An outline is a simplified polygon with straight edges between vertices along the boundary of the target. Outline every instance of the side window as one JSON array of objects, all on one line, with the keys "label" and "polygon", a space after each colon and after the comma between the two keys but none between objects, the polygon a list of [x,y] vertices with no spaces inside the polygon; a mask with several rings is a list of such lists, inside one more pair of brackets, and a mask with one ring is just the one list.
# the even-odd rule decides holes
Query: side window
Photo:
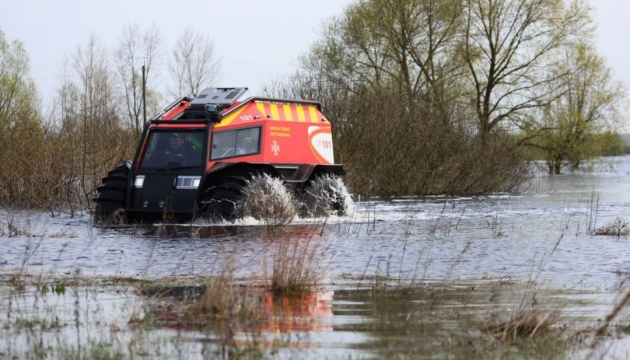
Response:
[{"label": "side window", "polygon": [[222,158],[235,156],[236,142],[236,131],[226,131],[224,132],[218,132],[213,134],[212,139],[212,146],[211,159],[218,159]]},{"label": "side window", "polygon": [[237,131],[237,155],[241,155],[257,153],[259,152],[260,127],[255,128],[243,129]]},{"label": "side window", "polygon": [[212,160],[236,156],[258,153],[260,148],[260,127],[256,127],[254,128],[241,129],[229,131],[217,132],[213,134],[211,158]]}]

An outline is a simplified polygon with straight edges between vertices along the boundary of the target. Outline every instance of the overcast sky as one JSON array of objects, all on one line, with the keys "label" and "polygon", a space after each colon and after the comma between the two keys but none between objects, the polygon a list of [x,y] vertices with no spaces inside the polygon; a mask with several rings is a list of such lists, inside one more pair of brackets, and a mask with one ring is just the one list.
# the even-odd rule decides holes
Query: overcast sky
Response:
[{"label": "overcast sky", "polygon": [[[59,74],[64,58],[76,51],[77,47],[86,45],[90,35],[94,35],[107,49],[112,49],[119,43],[124,25],[138,24],[142,30],[156,23],[164,39],[164,49],[171,50],[178,36],[189,26],[213,40],[216,54],[222,62],[217,86],[245,86],[250,88],[249,96],[258,94],[260,85],[294,71],[297,57],[307,51],[312,43],[319,37],[322,22],[340,14],[352,0],[320,0],[316,1],[278,0],[236,0],[222,1],[200,0],[27,0],[0,0],[0,27],[9,41],[17,39],[23,42],[31,59],[32,75],[46,99],[60,82]],[[589,0],[595,8],[594,14],[598,25],[598,48],[618,78],[630,87],[630,0]]]},{"label": "overcast sky", "polygon": [[170,52],[178,38],[188,26],[204,35],[208,35],[214,43],[214,48],[221,65],[217,86],[244,86],[250,89],[246,95],[256,95],[262,83],[291,72],[295,67],[297,55],[307,52],[321,28],[322,21],[342,12],[350,0],[322,0],[309,2],[292,0],[231,0],[227,1],[187,0],[20,0],[16,1],[0,0],[0,27],[9,41],[17,39],[23,42],[31,59],[32,76],[40,86],[42,93],[53,92],[60,81],[59,74],[64,58],[75,52],[78,46],[86,46],[90,35],[94,35],[106,49],[114,49],[121,39],[124,25],[138,24],[142,31],[155,23],[164,39],[164,50]]}]

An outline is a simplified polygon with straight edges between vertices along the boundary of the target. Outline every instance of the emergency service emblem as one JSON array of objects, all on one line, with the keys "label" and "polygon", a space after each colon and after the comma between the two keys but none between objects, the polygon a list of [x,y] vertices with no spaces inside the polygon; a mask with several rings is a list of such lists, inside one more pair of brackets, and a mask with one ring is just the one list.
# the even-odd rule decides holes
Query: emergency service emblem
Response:
[{"label": "emergency service emblem", "polygon": [[280,151],[280,145],[276,142],[278,141],[274,140],[271,147],[272,151],[274,155],[274,156],[278,156]]},{"label": "emergency service emblem", "polygon": [[309,139],[309,143],[314,154],[318,159],[321,163],[328,164],[334,164],[334,155],[332,143],[332,136],[330,127],[309,126],[308,131]]}]

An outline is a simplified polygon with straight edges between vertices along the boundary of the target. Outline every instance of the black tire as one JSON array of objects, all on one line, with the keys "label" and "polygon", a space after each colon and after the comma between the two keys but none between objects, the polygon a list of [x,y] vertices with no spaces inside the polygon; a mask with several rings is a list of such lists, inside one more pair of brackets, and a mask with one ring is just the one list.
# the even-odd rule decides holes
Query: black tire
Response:
[{"label": "black tire", "polygon": [[300,217],[324,217],[332,215],[342,216],[345,215],[345,200],[344,195],[338,187],[337,179],[333,175],[325,174],[320,174],[307,182],[303,189],[301,201]]},{"label": "black tire", "polygon": [[201,216],[213,221],[217,221],[224,220],[232,222],[245,216],[246,189],[251,178],[257,172],[245,169],[233,170],[221,176],[221,178],[206,190],[202,199],[199,205],[201,212]]},{"label": "black tire", "polygon": [[97,222],[106,223],[123,223],[125,220],[125,210],[129,170],[128,166],[124,164],[110,171],[107,176],[102,179],[102,185],[97,188],[97,193],[95,209],[95,217]]}]

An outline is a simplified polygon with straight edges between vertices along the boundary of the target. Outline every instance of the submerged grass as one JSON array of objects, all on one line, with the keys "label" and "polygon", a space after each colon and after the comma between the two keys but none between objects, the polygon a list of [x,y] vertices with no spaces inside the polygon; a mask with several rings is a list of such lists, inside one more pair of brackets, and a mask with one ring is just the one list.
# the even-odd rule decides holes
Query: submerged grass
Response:
[{"label": "submerged grass", "polygon": [[598,228],[594,230],[594,235],[621,236],[627,236],[630,232],[630,224],[629,224],[619,217],[617,217],[613,222],[605,226]]},{"label": "submerged grass", "polygon": [[471,359],[520,358],[557,358],[579,346],[576,328],[571,326],[571,320],[561,316],[555,307],[563,305],[555,300],[553,292],[542,291],[538,295],[542,303],[534,309],[511,310],[519,306],[524,289],[522,284],[505,285],[501,282],[482,281],[478,282],[434,284],[409,287],[398,287],[375,293],[368,288],[356,290],[336,291],[335,298],[340,304],[336,310],[343,314],[350,314],[349,304],[357,304],[355,311],[361,316],[367,317],[367,321],[354,322],[344,326],[342,330],[368,334],[371,340],[358,346],[374,352],[378,358],[460,358]]},{"label": "submerged grass", "polygon": [[[223,248],[216,256],[217,262],[198,272],[198,276],[149,279],[145,270],[140,279],[117,276],[108,279],[83,277],[78,272],[66,277],[34,276],[27,271],[27,265],[39,248],[38,238],[31,236],[23,256],[22,266],[0,285],[3,297],[0,307],[4,313],[0,356],[40,359],[51,357],[112,359],[136,357],[167,358],[187,356],[229,358],[265,358],[319,346],[305,337],[334,329],[366,336],[359,345],[346,345],[363,351],[358,357],[414,358],[420,356],[435,358],[563,358],[576,348],[601,346],[601,339],[616,331],[622,334],[624,327],[620,315],[630,302],[630,295],[623,296],[598,327],[581,328],[565,313],[572,305],[558,301],[537,283],[540,272],[559,246],[562,235],[533,268],[529,279],[459,281],[453,278],[453,269],[468,260],[474,240],[460,241],[449,256],[432,253],[432,241],[450,241],[461,225],[463,210],[444,206],[439,215],[429,218],[426,234],[416,232],[413,218],[405,219],[404,237],[395,239],[403,250],[400,258],[377,254],[370,254],[364,273],[347,276],[355,285],[336,285],[325,281],[333,245],[325,236],[326,220],[306,232],[292,232],[285,227],[255,235],[265,246],[260,255],[261,273],[243,277],[238,266],[238,244]],[[202,228],[191,226],[164,225],[147,230],[140,227],[127,228],[137,236],[153,239],[182,237],[219,241],[219,233],[229,237],[241,230],[222,230],[218,227]],[[442,279],[427,279],[424,274],[435,258],[451,263]],[[98,296],[104,292],[120,295],[116,301],[122,310],[116,319],[106,319],[109,301]],[[504,236],[507,226],[498,214],[484,225],[496,239]],[[11,222],[23,234],[34,232],[14,219],[8,219],[4,228]],[[326,318],[342,314],[351,320],[326,322]],[[370,235],[379,235],[375,221],[365,229]],[[585,330],[595,340],[590,343],[579,343]],[[404,270],[404,262],[410,262],[412,271]],[[341,229],[341,233],[351,236],[352,232]],[[154,261],[151,257],[147,262],[147,270]],[[347,224],[360,230],[361,224]]]},{"label": "submerged grass", "polygon": [[558,313],[550,310],[536,309],[528,309],[526,310],[519,310],[512,313],[505,319],[488,324],[484,329],[494,338],[500,341],[513,343],[518,342],[526,342],[530,340],[544,339],[549,342],[561,334],[562,331],[558,327],[560,317]]},{"label": "submerged grass", "polygon": [[[22,358],[43,359],[52,357],[113,359],[134,357],[171,358],[179,353],[187,357],[238,358],[270,358],[281,352],[286,355],[299,348],[304,351],[314,344],[312,339],[296,337],[290,334],[330,332],[334,329],[326,319],[334,316],[332,309],[336,302],[336,313],[345,314],[348,320],[336,323],[335,330],[367,335],[366,340],[357,345],[356,351],[367,351],[368,357],[406,358],[418,356],[460,358],[555,358],[575,345],[574,330],[552,310],[556,303],[545,291],[539,294],[539,309],[508,311],[514,305],[518,306],[523,288],[521,284],[506,285],[502,282],[432,284],[387,290],[376,293],[368,289],[313,292],[300,297],[286,297],[273,294],[268,287],[243,283],[226,272],[218,277],[189,283],[160,280],[140,283],[130,280],[128,290],[123,292],[122,279],[107,281],[110,285],[97,285],[91,278],[73,288],[78,294],[63,295],[51,293],[42,296],[37,288],[27,285],[27,289],[13,303],[11,322],[5,320],[2,335],[12,346],[3,345],[4,354]],[[124,310],[108,321],[104,313],[90,319],[85,309],[109,309],[107,297],[98,298],[97,294],[114,294],[120,291],[121,297],[117,300]],[[46,310],[46,316],[30,316],[28,294],[38,294],[41,304],[51,304],[65,297],[66,307]],[[143,297],[132,297],[134,288],[142,291]],[[65,339],[55,344],[55,338]]]},{"label": "submerged grass", "polygon": [[274,240],[274,249],[271,280],[271,289],[274,294],[292,297],[299,297],[311,292],[321,286],[323,278],[325,274],[325,262],[327,255],[326,248],[321,239],[317,239],[311,236],[296,239],[289,237]]}]

